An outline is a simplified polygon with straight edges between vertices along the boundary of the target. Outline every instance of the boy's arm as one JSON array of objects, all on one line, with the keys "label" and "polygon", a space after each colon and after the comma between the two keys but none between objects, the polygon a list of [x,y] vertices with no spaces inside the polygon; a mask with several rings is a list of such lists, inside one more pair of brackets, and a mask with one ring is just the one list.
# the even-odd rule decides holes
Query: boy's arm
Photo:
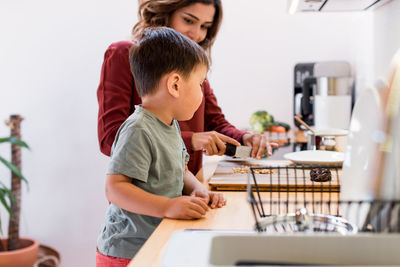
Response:
[{"label": "boy's arm", "polygon": [[184,183],[183,194],[192,196],[199,197],[205,202],[203,203],[209,204],[211,208],[219,207],[219,208],[225,205],[226,204],[226,200],[224,196],[220,193],[219,193],[208,191],[188,169],[186,165],[186,168],[184,178]]},{"label": "boy's arm", "polygon": [[195,196],[185,196],[174,198],[169,198],[149,193],[136,186],[131,183],[131,178],[120,174],[108,174],[106,181],[106,195],[109,201],[119,207],[125,210],[136,213],[156,217],[166,217],[178,219],[193,219],[202,217],[208,209],[207,205],[199,198]]}]

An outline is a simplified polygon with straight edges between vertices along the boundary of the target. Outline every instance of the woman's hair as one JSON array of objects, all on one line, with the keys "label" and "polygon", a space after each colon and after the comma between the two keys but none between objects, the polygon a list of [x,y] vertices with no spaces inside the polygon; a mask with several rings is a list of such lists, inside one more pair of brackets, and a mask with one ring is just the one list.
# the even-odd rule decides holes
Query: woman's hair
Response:
[{"label": "woman's hair", "polygon": [[172,14],[177,10],[193,4],[200,3],[208,5],[213,5],[215,8],[215,13],[211,27],[208,30],[205,39],[198,44],[210,53],[210,49],[215,39],[221,23],[222,17],[222,9],[221,0],[139,0],[139,9],[138,14],[139,20],[132,30],[132,34],[134,38],[141,38],[145,29],[151,27],[169,26],[169,21]]}]

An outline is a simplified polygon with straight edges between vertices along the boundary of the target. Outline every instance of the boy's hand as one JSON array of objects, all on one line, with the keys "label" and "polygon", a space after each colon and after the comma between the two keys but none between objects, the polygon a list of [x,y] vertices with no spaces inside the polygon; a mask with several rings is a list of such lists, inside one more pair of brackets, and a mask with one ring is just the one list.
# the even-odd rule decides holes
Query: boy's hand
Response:
[{"label": "boy's hand", "polygon": [[208,210],[208,206],[204,202],[203,200],[198,197],[192,196],[182,196],[174,198],[168,200],[166,209],[165,213],[165,217],[176,219],[196,219],[200,218],[205,215]]},{"label": "boy's hand", "polygon": [[216,207],[220,208],[226,205],[226,199],[223,194],[209,191],[210,200],[210,204],[211,208],[215,208]]},{"label": "boy's hand", "polygon": [[205,189],[201,189],[199,190],[194,190],[191,195],[194,196],[201,198],[202,200],[212,208],[216,208],[216,207],[220,208],[225,205],[226,205],[226,200],[223,194],[214,192],[208,191]]}]

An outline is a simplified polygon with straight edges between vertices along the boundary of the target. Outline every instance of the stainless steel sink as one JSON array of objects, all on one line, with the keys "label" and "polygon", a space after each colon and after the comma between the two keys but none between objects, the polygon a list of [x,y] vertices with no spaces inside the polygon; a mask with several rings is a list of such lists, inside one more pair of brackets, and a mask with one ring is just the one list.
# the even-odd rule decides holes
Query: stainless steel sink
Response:
[{"label": "stainless steel sink", "polygon": [[334,234],[306,234],[302,233],[290,234],[261,234],[250,232],[195,231],[182,231],[174,234],[167,246],[162,263],[162,267],[169,267],[192,266],[197,267],[226,266],[236,266],[240,264],[253,267],[255,262],[259,266],[287,265],[338,266],[400,266],[400,234],[361,234],[345,236]]},{"label": "stainless steel sink", "polygon": [[260,235],[252,236],[240,235],[229,235],[215,236],[211,242],[209,264],[217,266],[225,266],[234,265],[240,262],[255,262],[272,265],[286,264],[289,265],[348,265],[353,266],[380,265],[400,265],[400,237],[397,235],[359,235],[345,236],[325,234],[293,234],[291,235]]}]

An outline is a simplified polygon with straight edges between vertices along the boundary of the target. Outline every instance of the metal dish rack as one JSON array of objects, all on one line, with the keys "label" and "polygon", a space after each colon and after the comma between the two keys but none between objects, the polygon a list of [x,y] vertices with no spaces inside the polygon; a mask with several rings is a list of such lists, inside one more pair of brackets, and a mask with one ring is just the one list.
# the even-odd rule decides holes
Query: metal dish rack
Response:
[{"label": "metal dish rack", "polygon": [[[272,167],[270,166],[249,168],[247,189],[248,197],[255,219],[255,230],[259,232],[335,232],[343,234],[353,234],[357,232],[396,233],[400,233],[400,200],[341,200],[339,191],[328,186],[330,182],[310,182],[310,170],[317,168],[328,168],[331,172],[339,174],[340,166],[293,165],[289,166]],[[295,173],[296,184],[290,188],[285,186],[279,187],[280,179],[286,180],[290,172]],[[278,186],[270,187],[271,190],[265,190],[269,186],[260,186],[258,182],[262,178],[265,183],[269,175],[270,181],[276,185],[276,179],[278,179]],[[267,170],[267,174],[260,174],[260,170]],[[321,190],[321,183],[325,183],[325,189]]]}]

